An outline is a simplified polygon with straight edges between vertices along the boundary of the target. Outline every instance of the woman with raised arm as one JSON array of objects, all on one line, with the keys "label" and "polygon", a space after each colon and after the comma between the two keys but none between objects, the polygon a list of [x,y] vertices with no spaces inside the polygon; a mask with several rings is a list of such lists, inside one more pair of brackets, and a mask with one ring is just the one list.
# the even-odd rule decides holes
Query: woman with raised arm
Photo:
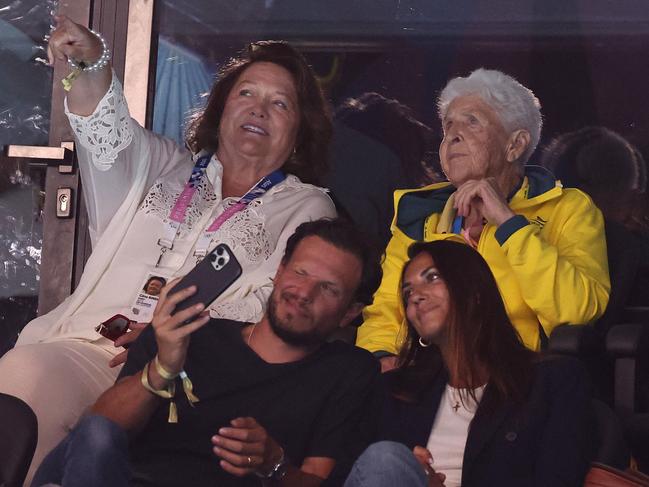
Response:
[{"label": "woman with raised arm", "polygon": [[[65,79],[70,88],[65,107],[76,138],[93,251],[76,291],[54,310],[27,324],[15,347],[0,360],[0,391],[25,399],[38,416],[39,442],[32,466],[32,472],[42,458],[69,430],[86,407],[113,383],[119,370],[108,366],[123,363],[125,356],[117,346],[131,342],[153,313],[157,297],[143,292],[144,285],[153,275],[165,280],[185,274],[218,243],[228,243],[244,270],[240,278],[213,303],[205,303],[212,316],[254,323],[262,316],[287,239],[301,222],[335,215],[335,208],[324,190],[316,186],[324,169],[331,128],[329,112],[314,74],[301,55],[284,42],[257,42],[223,67],[204,108],[190,123],[187,138],[188,150],[139,126],[130,116],[120,83],[110,68],[108,49],[100,35],[59,16],[49,44],[50,61],[71,63],[76,73]],[[114,344],[99,334],[94,328],[117,314],[141,323]]]},{"label": "woman with raised arm", "polygon": [[450,241],[437,241],[411,245],[400,283],[400,295],[406,318],[407,336],[399,358],[400,367],[385,374],[388,390],[380,430],[382,441],[369,447],[356,463],[344,487],[424,486],[467,487],[531,487],[535,486],[572,487],[581,486],[590,461],[590,398],[586,375],[578,362],[571,359],[544,358],[524,346],[509,319],[493,275],[484,259],[468,245]]}]

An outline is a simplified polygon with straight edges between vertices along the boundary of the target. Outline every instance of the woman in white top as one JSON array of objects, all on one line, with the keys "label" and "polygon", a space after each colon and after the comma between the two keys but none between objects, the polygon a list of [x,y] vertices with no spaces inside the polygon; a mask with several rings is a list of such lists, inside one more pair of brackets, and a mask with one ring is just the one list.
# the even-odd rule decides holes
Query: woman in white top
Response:
[{"label": "woman in white top", "polygon": [[401,293],[408,329],[406,344],[399,358],[401,367],[384,375],[388,388],[381,419],[380,436],[383,441],[374,444],[357,460],[345,487],[419,486],[472,487],[496,486],[503,487],[581,486],[590,461],[590,399],[585,372],[576,361],[564,359],[544,359],[523,345],[509,319],[492,273],[480,253],[462,243],[446,240],[413,244],[409,251],[410,260],[402,272]]},{"label": "woman in white top", "polygon": [[[0,391],[22,398],[38,415],[39,442],[29,475],[45,455],[74,425],[80,414],[112,383],[120,370],[108,367],[125,361],[124,351],[96,332],[94,327],[118,313],[141,323],[149,321],[157,298],[141,291],[151,275],[167,279],[186,274],[203,255],[219,243],[229,244],[244,270],[240,278],[208,308],[212,316],[253,323],[261,319],[288,236],[304,221],[335,216],[335,209],[324,189],[314,186],[323,172],[331,129],[330,117],[321,90],[309,66],[298,52],[283,42],[258,42],[224,67],[210,94],[206,107],[189,125],[187,144],[192,152],[141,127],[130,117],[120,84],[110,68],[99,36],[61,16],[50,40],[50,61],[83,63],[86,67],[74,81],[66,101],[66,111],[76,136],[80,169],[88,209],[93,250],[77,290],[57,308],[26,325],[15,348],[0,359]],[[271,187],[244,206],[235,204],[266,176],[272,181]],[[116,344],[132,341],[137,333],[130,333]],[[239,211],[228,210],[236,205]]]}]

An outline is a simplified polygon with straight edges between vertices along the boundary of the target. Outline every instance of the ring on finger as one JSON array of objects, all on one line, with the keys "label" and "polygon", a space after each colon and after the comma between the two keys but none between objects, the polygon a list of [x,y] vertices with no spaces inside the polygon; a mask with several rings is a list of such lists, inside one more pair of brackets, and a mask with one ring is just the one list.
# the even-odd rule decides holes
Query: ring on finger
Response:
[{"label": "ring on finger", "polygon": [[252,458],[249,456],[247,456],[247,462],[248,466],[251,466],[252,464]]}]

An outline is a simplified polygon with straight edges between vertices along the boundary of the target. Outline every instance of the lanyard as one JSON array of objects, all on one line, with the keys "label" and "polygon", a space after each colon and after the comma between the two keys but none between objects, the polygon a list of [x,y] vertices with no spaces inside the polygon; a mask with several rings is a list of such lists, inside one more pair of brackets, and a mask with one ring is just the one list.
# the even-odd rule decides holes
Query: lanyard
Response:
[{"label": "lanyard", "polygon": [[[173,248],[173,244],[180,228],[185,220],[187,212],[193,197],[211,159],[212,155],[208,154],[199,158],[195,164],[188,180],[170,212],[163,237],[159,238],[160,254],[155,266],[158,267],[165,253]],[[253,200],[260,197],[271,188],[285,179],[285,174],[280,170],[276,170],[258,181],[253,187],[234,204],[217,216],[210,226],[202,234],[196,246],[194,254],[199,261],[206,255],[214,233],[231,217],[244,209]]]},{"label": "lanyard", "polygon": [[457,234],[461,234],[463,222],[464,218],[460,216],[456,216],[453,222],[452,227],[452,233]]}]

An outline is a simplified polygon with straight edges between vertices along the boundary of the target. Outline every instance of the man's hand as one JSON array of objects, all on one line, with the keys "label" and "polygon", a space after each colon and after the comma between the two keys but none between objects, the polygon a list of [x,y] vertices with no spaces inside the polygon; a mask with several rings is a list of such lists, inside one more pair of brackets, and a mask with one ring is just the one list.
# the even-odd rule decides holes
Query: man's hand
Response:
[{"label": "man's hand", "polygon": [[158,349],[158,361],[170,374],[177,374],[183,369],[190,340],[190,335],[208,322],[210,318],[208,313],[202,314],[192,321],[186,324],[185,322],[194,318],[206,307],[201,303],[173,314],[176,305],[196,292],[196,286],[191,286],[176,293],[169,294],[179,279],[174,279],[161,290],[153,318],[152,323],[155,332]]},{"label": "man's hand", "polygon": [[499,226],[510,218],[516,215],[509,207],[506,200],[506,196],[502,194],[497,185],[495,178],[487,178],[480,180],[471,180],[467,181],[460,186],[455,193],[455,206],[460,216],[471,219],[485,218],[494,225]]},{"label": "man's hand", "polygon": [[[142,332],[150,323],[134,323],[129,326],[130,331],[121,336],[114,341],[114,347],[126,347],[136,340]],[[109,362],[109,367],[113,368],[126,362],[128,355],[128,348],[113,357]]]},{"label": "man's hand", "polygon": [[432,455],[429,450],[421,446],[414,446],[413,453],[415,457],[423,467],[428,479],[428,487],[444,487],[444,483],[446,476],[442,473],[436,473],[432,467],[433,460]]},{"label": "man's hand", "polygon": [[57,26],[51,34],[48,46],[48,59],[50,64],[53,65],[55,61],[67,62],[67,58],[72,58],[78,61],[83,61],[89,64],[93,63],[101,57],[103,49],[100,40],[85,27],[75,23],[65,16],[62,15],[54,17]]},{"label": "man's hand", "polygon": [[283,453],[281,447],[269,436],[267,432],[253,417],[241,417],[232,420],[229,427],[220,428],[217,434],[211,438],[214,454],[221,459],[220,464],[225,471],[237,476],[243,476],[258,472],[266,475],[280,460]]}]

